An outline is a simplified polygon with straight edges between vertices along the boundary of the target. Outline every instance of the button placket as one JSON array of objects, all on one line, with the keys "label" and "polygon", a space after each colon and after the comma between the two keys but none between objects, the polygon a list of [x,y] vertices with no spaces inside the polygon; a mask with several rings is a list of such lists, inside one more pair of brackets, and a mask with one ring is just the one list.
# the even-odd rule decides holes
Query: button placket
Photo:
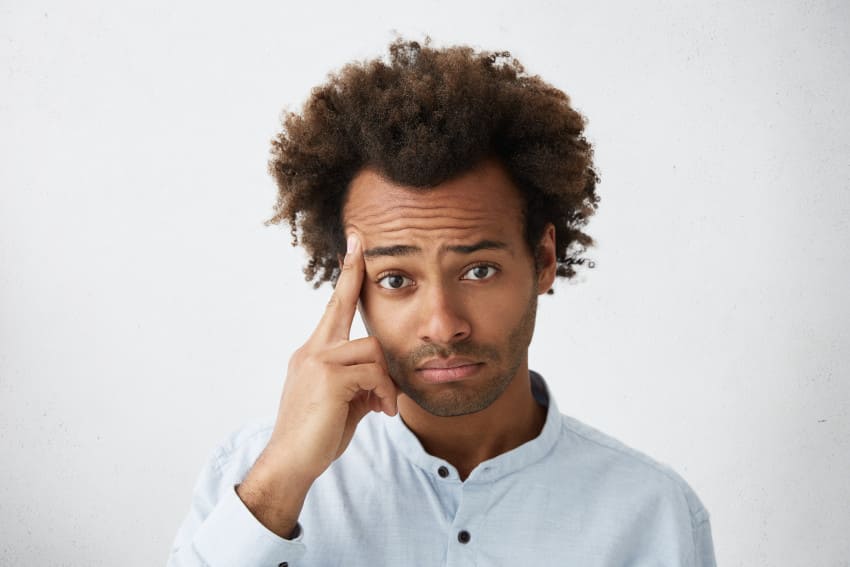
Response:
[{"label": "button placket", "polygon": [[481,527],[481,521],[489,506],[490,498],[490,484],[467,481],[461,485],[461,496],[457,512],[451,525],[451,531],[447,534],[449,539],[445,567],[461,567],[474,564],[483,542],[477,530]]}]

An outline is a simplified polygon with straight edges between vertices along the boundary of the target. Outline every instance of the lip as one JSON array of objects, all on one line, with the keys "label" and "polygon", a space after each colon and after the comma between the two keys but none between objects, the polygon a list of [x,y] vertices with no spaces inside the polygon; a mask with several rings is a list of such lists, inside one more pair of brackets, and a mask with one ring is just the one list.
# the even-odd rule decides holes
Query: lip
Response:
[{"label": "lip", "polygon": [[417,374],[426,383],[438,384],[463,380],[472,377],[479,371],[483,364],[470,359],[460,358],[451,358],[447,359],[432,359],[424,363],[415,369]]},{"label": "lip", "polygon": [[430,359],[416,368],[417,370],[432,369],[448,369],[462,366],[478,364],[475,360],[459,357],[445,358],[447,359],[437,358]]}]

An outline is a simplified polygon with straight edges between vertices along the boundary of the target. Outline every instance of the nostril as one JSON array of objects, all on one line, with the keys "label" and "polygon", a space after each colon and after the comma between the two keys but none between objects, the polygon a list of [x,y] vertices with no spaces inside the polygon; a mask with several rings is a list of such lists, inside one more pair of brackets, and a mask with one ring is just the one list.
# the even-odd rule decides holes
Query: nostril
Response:
[{"label": "nostril", "polygon": [[423,297],[419,334],[420,340],[426,343],[434,343],[445,344],[465,340],[470,334],[469,324],[462,310],[458,310],[459,305],[449,297],[445,296],[445,290],[433,289],[429,295]]}]

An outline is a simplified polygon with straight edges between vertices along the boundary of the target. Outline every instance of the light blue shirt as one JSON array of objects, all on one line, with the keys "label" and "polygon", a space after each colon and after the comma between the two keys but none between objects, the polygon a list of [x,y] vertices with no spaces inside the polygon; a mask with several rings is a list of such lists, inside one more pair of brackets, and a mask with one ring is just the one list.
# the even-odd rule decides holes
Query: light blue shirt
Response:
[{"label": "light blue shirt", "polygon": [[301,534],[291,541],[279,537],[258,522],[234,492],[266,444],[274,422],[252,425],[239,430],[217,448],[197,481],[190,512],[178,531],[168,567],[341,566],[444,566],[715,567],[709,515],[691,488],[675,472],[615,440],[559,412],[541,377],[531,372],[536,400],[548,407],[545,425],[537,438],[478,465],[462,483],[454,466],[425,452],[417,438],[399,418],[372,412],[362,420],[346,452],[315,482],[309,493],[299,520]]}]

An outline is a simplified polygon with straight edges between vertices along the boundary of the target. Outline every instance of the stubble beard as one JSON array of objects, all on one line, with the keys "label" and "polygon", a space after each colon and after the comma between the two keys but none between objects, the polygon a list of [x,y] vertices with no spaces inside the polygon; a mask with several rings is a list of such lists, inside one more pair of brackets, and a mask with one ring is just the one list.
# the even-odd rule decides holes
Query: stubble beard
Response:
[{"label": "stubble beard", "polygon": [[[447,346],[428,343],[403,356],[383,348],[390,375],[400,390],[426,411],[437,417],[452,417],[466,415],[486,409],[502,395],[514,378],[526,357],[533,333],[536,318],[537,294],[533,292],[521,319],[508,335],[506,342],[502,345],[482,344],[471,342],[463,342]],[[471,387],[469,382],[463,381],[441,385],[439,392],[433,392],[416,384],[415,372],[417,367],[426,360],[436,357],[447,358],[452,356],[468,358],[485,363],[482,371],[491,374],[485,378],[475,378],[479,383]]]}]

